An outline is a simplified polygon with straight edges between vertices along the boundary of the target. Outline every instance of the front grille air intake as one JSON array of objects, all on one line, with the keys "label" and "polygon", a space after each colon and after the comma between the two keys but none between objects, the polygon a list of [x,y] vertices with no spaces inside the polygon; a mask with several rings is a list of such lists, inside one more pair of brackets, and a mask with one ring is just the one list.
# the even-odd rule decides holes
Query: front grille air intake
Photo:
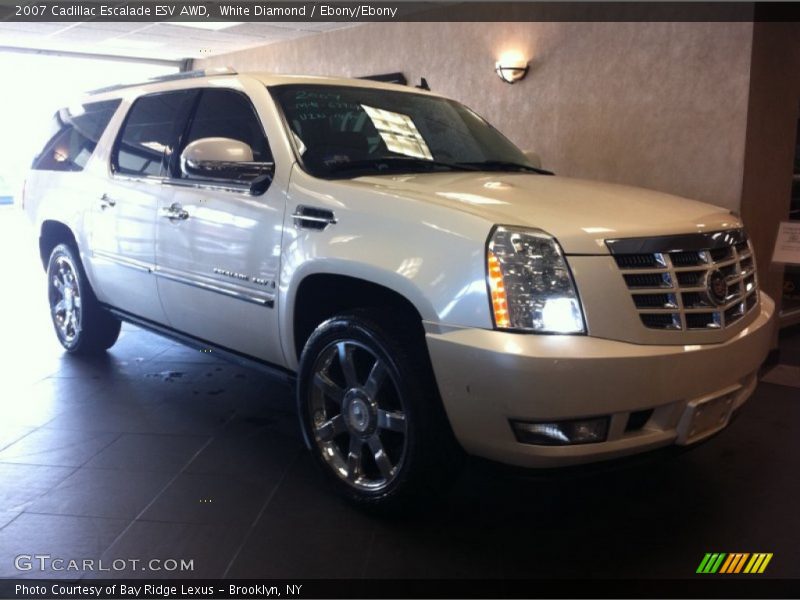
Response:
[{"label": "front grille air intake", "polygon": [[645,328],[663,330],[696,330],[723,329],[739,321],[758,304],[755,264],[751,246],[743,230],[731,230],[719,232],[648,238],[632,238],[606,241],[632,297],[633,304]]}]

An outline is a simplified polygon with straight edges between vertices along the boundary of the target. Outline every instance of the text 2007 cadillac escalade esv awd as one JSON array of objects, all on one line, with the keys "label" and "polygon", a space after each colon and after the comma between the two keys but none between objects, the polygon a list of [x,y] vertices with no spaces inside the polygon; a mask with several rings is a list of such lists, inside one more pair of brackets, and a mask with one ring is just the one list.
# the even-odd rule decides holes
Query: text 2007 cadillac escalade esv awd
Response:
[{"label": "text 2007 cadillac escalade esv awd", "polygon": [[461,452],[521,467],[553,467],[610,459],[675,444],[688,446],[720,430],[752,393],[769,345],[774,303],[758,289],[753,251],[740,220],[725,209],[652,191],[552,176],[469,108],[430,92],[375,82],[223,72],[102,90],[57,113],[52,133],[27,178],[24,208],[38,230],[55,332],[69,353],[102,351],[114,345],[122,319],[228,355],[297,374],[297,407],[307,446],[341,492],[361,504],[389,507],[420,497],[450,480]]}]

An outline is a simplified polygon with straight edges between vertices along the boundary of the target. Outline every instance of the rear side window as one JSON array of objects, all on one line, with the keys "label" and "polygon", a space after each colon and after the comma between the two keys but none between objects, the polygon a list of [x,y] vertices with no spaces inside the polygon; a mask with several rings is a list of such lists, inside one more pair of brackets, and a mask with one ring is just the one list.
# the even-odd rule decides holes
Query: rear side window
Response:
[{"label": "rear side window", "polygon": [[69,171],[82,171],[94,151],[99,140],[119,105],[121,100],[110,100],[85,104],[69,109],[62,109],[54,115],[50,136],[42,151],[34,160],[32,168],[38,170]]},{"label": "rear side window", "polygon": [[190,89],[144,96],[136,100],[129,112],[112,154],[112,168],[118,173],[139,176],[159,176],[163,173],[175,146],[178,135],[184,125],[196,93]]}]

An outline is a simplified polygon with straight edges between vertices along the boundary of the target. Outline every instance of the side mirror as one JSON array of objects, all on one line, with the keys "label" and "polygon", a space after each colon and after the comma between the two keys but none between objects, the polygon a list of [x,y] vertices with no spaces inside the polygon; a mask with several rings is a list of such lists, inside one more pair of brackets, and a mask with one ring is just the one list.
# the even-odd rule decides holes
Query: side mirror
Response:
[{"label": "side mirror", "polygon": [[181,154],[180,161],[180,169],[187,178],[242,183],[250,183],[257,179],[259,184],[252,193],[262,193],[267,189],[264,185],[264,178],[271,179],[275,164],[271,162],[257,162],[253,160],[253,152],[250,146],[243,142],[229,138],[217,137],[209,137],[196,140],[187,145]]},{"label": "side mirror", "polygon": [[530,165],[538,169],[542,169],[541,158],[539,154],[533,151],[528,150],[523,152],[528,161]]}]

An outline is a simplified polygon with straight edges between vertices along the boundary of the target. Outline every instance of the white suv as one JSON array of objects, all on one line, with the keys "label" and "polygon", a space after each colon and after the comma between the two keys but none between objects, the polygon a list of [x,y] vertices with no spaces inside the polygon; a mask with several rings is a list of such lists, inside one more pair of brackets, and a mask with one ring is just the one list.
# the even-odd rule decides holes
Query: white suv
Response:
[{"label": "white suv", "polygon": [[298,412],[307,445],[340,491],[362,504],[393,507],[442,487],[453,477],[462,452],[522,467],[561,466],[615,458],[673,444],[688,445],[718,432],[752,393],[772,335],[773,301],[758,291],[753,252],[739,218],[717,207],[646,190],[552,176],[469,108],[427,91],[367,81],[226,72],[196,74],[96,92],[57,114],[52,133],[27,178],[23,208],[38,229],[56,334],[69,353],[102,351],[114,345],[122,319],[238,360],[296,375]]}]

